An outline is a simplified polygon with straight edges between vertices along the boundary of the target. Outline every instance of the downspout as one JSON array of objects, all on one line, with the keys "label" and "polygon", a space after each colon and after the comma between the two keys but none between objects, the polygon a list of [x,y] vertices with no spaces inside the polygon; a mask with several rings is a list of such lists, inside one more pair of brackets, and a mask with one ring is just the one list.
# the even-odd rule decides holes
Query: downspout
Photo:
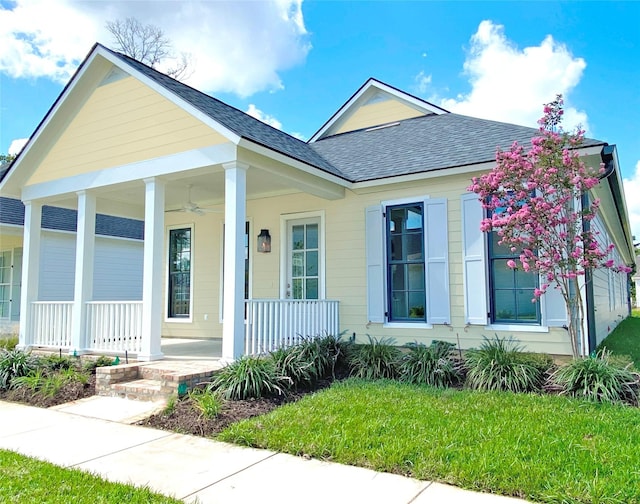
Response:
[{"label": "downspout", "polygon": [[[586,337],[587,349],[586,355],[588,355],[596,350],[597,342],[595,315],[595,299],[593,285],[593,275],[591,270],[585,270],[585,298],[587,321],[587,333]],[[606,145],[601,152],[601,159],[605,166],[605,171],[599,176],[599,180],[602,181],[609,178],[615,172],[615,165],[613,159],[614,146]],[[582,194],[581,199],[581,204],[583,209],[589,205],[589,194]],[[591,230],[591,222],[583,219],[582,224],[583,233]],[[612,191],[611,182],[609,179],[610,187]]]}]

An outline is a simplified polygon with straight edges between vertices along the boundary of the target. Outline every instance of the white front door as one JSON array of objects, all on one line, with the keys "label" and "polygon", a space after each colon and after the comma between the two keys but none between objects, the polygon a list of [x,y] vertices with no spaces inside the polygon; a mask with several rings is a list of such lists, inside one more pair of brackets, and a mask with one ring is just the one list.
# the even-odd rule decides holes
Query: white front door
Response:
[{"label": "white front door", "polygon": [[320,220],[319,216],[305,219],[292,220],[287,222],[287,284],[286,299],[322,299],[323,294],[321,231]]}]

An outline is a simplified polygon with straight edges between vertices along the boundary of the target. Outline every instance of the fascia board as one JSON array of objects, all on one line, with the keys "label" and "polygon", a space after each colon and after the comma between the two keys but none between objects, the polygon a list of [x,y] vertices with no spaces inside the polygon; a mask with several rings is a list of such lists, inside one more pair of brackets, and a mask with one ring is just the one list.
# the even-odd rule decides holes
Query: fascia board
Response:
[{"label": "fascia board", "polygon": [[301,171],[321,178],[346,188],[350,188],[352,184],[351,182],[342,178],[327,172],[319,168],[299,160],[247,139],[243,137],[237,146],[246,149],[297,169]]},{"label": "fascia board", "polygon": [[428,113],[442,114],[448,112],[443,109],[379,81],[370,77],[367,82],[349,98],[311,138],[309,144],[323,137],[324,133],[340,120],[345,113],[367,92],[372,88],[375,88],[386,92]]}]

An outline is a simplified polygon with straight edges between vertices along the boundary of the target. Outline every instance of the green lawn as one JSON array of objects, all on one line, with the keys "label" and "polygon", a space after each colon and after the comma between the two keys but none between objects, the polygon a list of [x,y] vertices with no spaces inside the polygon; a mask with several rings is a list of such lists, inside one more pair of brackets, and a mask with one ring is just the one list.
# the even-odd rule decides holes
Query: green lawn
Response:
[{"label": "green lawn", "polygon": [[534,501],[560,503],[623,503],[640,502],[640,410],[628,407],[592,404],[562,397],[503,393],[483,393],[466,390],[438,390],[388,381],[372,382],[348,380],[263,416],[234,425],[218,436],[222,440],[299,455],[305,454],[317,458],[454,484],[466,488],[522,497]]},{"label": "green lawn", "polygon": [[143,504],[152,503],[177,504],[183,502],[152,492],[145,488],[138,488],[128,485],[107,482],[101,478],[79,470],[63,468],[9,451],[0,450],[0,502],[9,503],[86,504]]},{"label": "green lawn", "polygon": [[599,346],[599,348],[606,348],[615,355],[629,356],[634,363],[636,369],[640,369],[640,310],[634,309],[631,316],[621,322],[603,342]]}]

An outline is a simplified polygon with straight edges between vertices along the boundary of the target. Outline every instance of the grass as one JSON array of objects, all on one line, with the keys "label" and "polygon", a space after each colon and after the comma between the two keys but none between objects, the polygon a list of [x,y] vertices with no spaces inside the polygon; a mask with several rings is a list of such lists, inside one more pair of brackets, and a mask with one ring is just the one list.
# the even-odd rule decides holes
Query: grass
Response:
[{"label": "grass", "polygon": [[181,501],[155,493],[147,488],[137,488],[130,485],[108,482],[100,477],[75,469],[66,469],[9,451],[0,450],[0,502],[9,503],[29,503],[34,502],[88,504],[120,504],[124,502],[128,504],[141,504],[152,503],[177,504]]},{"label": "grass", "polygon": [[605,348],[614,355],[623,356],[628,356],[634,364],[635,368],[640,370],[640,310],[634,309],[632,315],[621,322],[603,342],[598,347],[599,350]]},{"label": "grass", "polygon": [[218,439],[299,455],[304,454],[317,458],[448,483],[470,489],[522,497],[533,501],[553,503],[619,503],[640,502],[640,414],[636,408],[589,403],[565,397],[433,388],[390,381],[369,382],[352,379],[278,409],[267,415],[235,424],[220,434]]}]

